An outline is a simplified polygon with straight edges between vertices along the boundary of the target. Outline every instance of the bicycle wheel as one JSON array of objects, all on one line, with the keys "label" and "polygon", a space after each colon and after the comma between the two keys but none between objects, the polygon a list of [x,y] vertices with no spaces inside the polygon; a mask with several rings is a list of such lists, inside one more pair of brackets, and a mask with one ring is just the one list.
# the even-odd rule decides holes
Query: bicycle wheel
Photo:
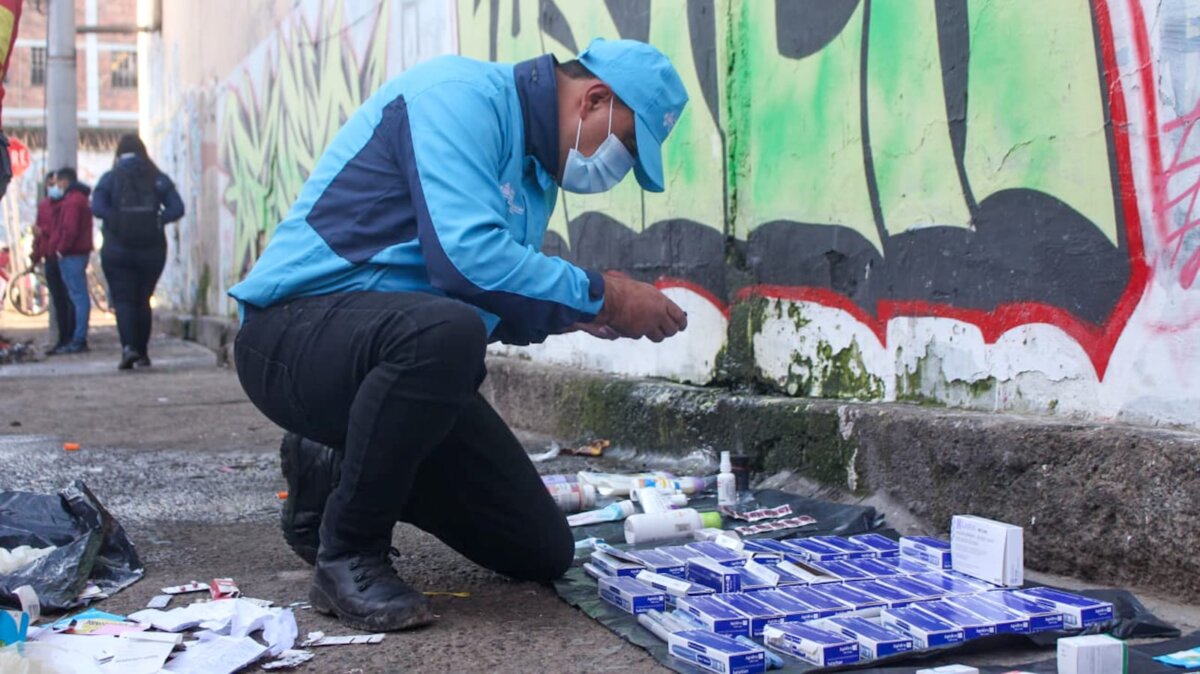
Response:
[{"label": "bicycle wheel", "polygon": [[34,269],[30,268],[15,276],[10,282],[8,292],[8,297],[15,309],[20,313],[27,316],[38,316],[48,311],[50,300],[48,287],[43,276]]},{"label": "bicycle wheel", "polygon": [[100,275],[92,271],[90,266],[87,276],[89,296],[93,307],[104,313],[112,314],[113,312],[107,287]]}]

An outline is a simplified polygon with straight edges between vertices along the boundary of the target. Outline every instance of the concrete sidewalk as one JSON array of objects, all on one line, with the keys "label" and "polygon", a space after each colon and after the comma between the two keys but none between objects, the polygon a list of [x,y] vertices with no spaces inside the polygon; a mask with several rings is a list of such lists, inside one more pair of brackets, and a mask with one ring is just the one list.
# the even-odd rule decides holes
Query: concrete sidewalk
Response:
[{"label": "concrete sidewalk", "polygon": [[[165,585],[232,576],[247,595],[286,604],[306,599],[310,569],[286,548],[276,526],[280,504],[275,493],[284,487],[276,462],[279,431],[246,401],[231,369],[218,367],[211,351],[172,338],[156,337],[151,348],[154,368],[118,373],[116,337],[111,327],[97,328],[91,354],[0,368],[0,489],[57,490],[74,479],[84,479],[129,531],[146,564],[146,579],[98,606],[121,614],[140,608]],[[390,635],[380,645],[324,649],[300,671],[323,672],[460,671],[663,671],[644,653],[558,599],[551,589],[535,584],[513,582],[481,569],[421,531],[405,525],[397,527],[394,543],[402,552],[398,567],[407,579],[426,591],[471,593],[467,598],[440,596],[432,600],[441,620],[428,630]],[[560,459],[538,465],[545,474],[593,468],[608,470],[637,470],[655,466],[697,471],[711,460],[709,452],[692,452],[682,465],[680,453],[636,451],[627,446],[601,459]],[[763,478],[768,485],[811,495],[873,504],[885,512],[891,524],[906,531],[920,531],[924,524],[902,503],[883,496],[832,488],[791,471],[779,471]],[[1200,628],[1200,611],[1134,587],[1156,614],[1188,631]],[[1016,664],[1053,655],[1045,651],[1024,651],[959,658],[977,664]],[[350,632],[312,611],[298,611],[300,631]],[[501,362],[492,364],[491,394],[509,403],[528,389],[514,385],[503,398],[495,388],[513,381]],[[0,316],[0,333],[20,340],[38,336],[33,325],[10,326]],[[534,409],[509,408],[510,419],[536,428]],[[522,435],[531,452],[546,448],[548,436]],[[1084,586],[1078,579],[1035,576],[1061,585]],[[64,440],[82,443],[80,452],[63,452]],[[642,421],[630,418],[630,429],[647,432]],[[569,398],[548,405],[571,409]]]}]

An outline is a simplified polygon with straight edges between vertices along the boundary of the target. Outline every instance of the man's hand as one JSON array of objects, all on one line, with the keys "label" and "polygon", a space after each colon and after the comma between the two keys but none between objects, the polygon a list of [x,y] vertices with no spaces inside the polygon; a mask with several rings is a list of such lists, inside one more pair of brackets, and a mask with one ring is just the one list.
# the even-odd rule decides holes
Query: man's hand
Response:
[{"label": "man's hand", "polygon": [[612,271],[603,273],[606,282],[604,304],[593,325],[606,326],[622,336],[636,339],[644,336],[657,343],[685,329],[687,324],[686,314],[678,306],[652,285],[636,281],[621,273]]}]

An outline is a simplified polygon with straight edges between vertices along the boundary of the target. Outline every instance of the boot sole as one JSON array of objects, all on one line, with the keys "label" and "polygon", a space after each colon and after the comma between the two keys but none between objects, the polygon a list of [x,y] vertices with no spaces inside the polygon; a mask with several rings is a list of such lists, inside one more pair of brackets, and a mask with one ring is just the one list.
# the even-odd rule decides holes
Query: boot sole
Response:
[{"label": "boot sole", "polygon": [[314,611],[326,615],[336,616],[341,624],[352,629],[370,632],[385,631],[400,631],[429,625],[436,620],[436,616],[426,608],[416,611],[413,615],[397,620],[389,621],[372,616],[362,617],[349,615],[339,611],[326,593],[314,584],[310,589],[309,596],[309,601]]},{"label": "boot sole", "polygon": [[[296,536],[293,520],[294,516],[293,499],[298,498],[298,494],[289,493],[281,511],[280,526],[286,543],[293,552],[309,565],[315,565],[318,549],[307,541]],[[300,475],[293,474],[297,468],[292,461],[292,453],[285,442],[281,442],[280,449],[281,472],[290,490],[293,485],[300,485]]]}]

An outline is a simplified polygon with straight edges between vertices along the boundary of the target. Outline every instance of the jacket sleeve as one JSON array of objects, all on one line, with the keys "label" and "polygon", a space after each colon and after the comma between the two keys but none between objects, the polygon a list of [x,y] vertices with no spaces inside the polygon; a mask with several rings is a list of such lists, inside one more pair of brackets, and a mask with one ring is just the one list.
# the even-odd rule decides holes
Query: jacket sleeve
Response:
[{"label": "jacket sleeve", "polygon": [[113,215],[112,201],[111,196],[111,172],[107,172],[100,179],[96,185],[91,195],[92,211],[95,217],[105,221],[109,220]]},{"label": "jacket sleeve", "polygon": [[515,240],[505,223],[509,207],[500,183],[500,169],[513,135],[504,133],[506,111],[497,110],[488,93],[469,83],[448,82],[427,90],[406,101],[406,111],[395,130],[398,158],[411,190],[418,226],[418,236],[432,286],[500,317],[505,340],[522,343],[539,342],[570,323],[592,321],[603,304],[604,280],[597,272],[585,271],[560,258],[546,256],[534,247]]},{"label": "jacket sleeve", "polygon": [[161,215],[161,222],[165,225],[179,220],[185,213],[185,206],[172,181],[164,174],[160,174],[156,181],[156,190],[163,208]]}]

